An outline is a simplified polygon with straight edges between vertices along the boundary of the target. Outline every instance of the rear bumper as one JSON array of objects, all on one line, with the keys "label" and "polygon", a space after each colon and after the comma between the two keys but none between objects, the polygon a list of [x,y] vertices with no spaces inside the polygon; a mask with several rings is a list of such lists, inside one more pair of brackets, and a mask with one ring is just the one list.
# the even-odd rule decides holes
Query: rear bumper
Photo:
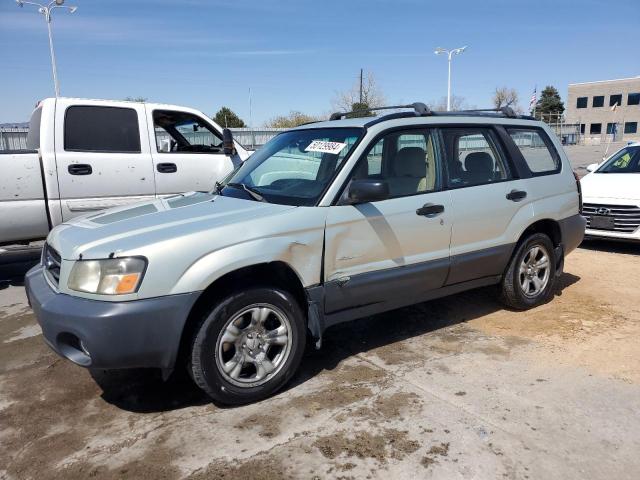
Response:
[{"label": "rear bumper", "polygon": [[45,341],[57,353],[77,364],[86,367],[110,369],[148,367],[167,369],[174,367],[185,322],[200,292],[124,302],[96,301],[55,292],[46,281],[40,266],[36,266],[28,272],[25,278],[26,290],[29,302],[42,328]]},{"label": "rear bumper", "polygon": [[559,221],[560,230],[561,232],[562,244],[565,256],[578,247],[583,240],[585,235],[586,220],[581,214],[576,214]]}]

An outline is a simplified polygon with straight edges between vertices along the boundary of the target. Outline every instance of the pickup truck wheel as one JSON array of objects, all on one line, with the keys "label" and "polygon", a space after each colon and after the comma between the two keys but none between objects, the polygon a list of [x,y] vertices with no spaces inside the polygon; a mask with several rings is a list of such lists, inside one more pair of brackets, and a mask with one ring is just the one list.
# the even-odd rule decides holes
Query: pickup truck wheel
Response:
[{"label": "pickup truck wheel", "polygon": [[248,290],[231,294],[211,308],[205,316],[193,339],[190,362],[190,368],[194,382],[215,400],[223,404],[237,405],[257,401],[267,397],[281,388],[293,376],[301,361],[306,341],[305,318],[295,298],[288,292],[274,288],[253,288]]},{"label": "pickup truck wheel", "polygon": [[552,294],[555,282],[555,268],[556,262],[553,245],[549,237],[545,234],[537,233],[527,237],[518,246],[510,262],[501,284],[501,301],[510,307],[519,310],[526,310],[540,305],[546,302]]}]

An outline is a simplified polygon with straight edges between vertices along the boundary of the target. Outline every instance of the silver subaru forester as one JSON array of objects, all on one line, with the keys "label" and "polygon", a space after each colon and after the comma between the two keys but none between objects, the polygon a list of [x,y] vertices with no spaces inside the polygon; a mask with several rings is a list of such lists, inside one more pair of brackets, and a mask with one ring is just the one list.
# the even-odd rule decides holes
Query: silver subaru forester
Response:
[{"label": "silver subaru forester", "polygon": [[309,124],[278,134],[210,192],[191,192],[84,216],[55,227],[48,237],[40,264],[27,274],[27,293],[49,346],[61,355],[81,366],[108,369],[136,367],[158,367],[167,375],[185,365],[195,382],[219,403],[238,404],[260,400],[280,389],[295,373],[308,342],[320,349],[324,329],[338,323],[486,285],[499,284],[502,302],[516,310],[532,308],[550,299],[565,256],[582,241],[586,224],[580,213],[580,187],[558,140],[545,124],[513,113],[509,108],[499,111],[433,112],[421,103],[396,107],[388,115],[353,118],[354,114],[336,114],[328,121]]}]

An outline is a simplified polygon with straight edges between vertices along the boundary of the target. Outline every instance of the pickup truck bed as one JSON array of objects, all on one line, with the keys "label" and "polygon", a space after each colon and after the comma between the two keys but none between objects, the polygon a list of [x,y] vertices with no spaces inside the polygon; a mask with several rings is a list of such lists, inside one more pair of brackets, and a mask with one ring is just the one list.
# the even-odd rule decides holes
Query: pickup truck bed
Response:
[{"label": "pickup truck bed", "polygon": [[49,230],[49,224],[46,210],[42,171],[37,151],[22,151],[18,152],[0,151],[0,205],[0,243],[5,244],[17,241],[27,241],[45,237]]}]

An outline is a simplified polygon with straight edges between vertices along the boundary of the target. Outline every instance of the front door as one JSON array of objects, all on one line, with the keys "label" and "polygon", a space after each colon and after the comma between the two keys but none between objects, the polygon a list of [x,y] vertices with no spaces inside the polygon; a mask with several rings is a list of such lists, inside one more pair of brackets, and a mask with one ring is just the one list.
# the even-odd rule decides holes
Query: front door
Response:
[{"label": "front door", "polygon": [[108,107],[104,102],[87,100],[78,105],[78,100],[58,99],[56,104],[55,125],[55,149],[62,216],[65,221],[79,214],[152,198],[155,193],[154,179],[143,104],[131,102],[109,102]]},{"label": "front door", "polygon": [[190,191],[209,191],[213,189],[216,181],[221,181],[241,160],[236,154],[232,157],[224,154],[221,133],[213,125],[196,113],[185,111],[154,109],[147,112],[149,123],[153,125],[151,145],[157,196]]},{"label": "front door", "polygon": [[361,309],[373,305],[389,305],[396,306],[413,303],[427,292],[444,285],[449,266],[449,246],[451,230],[450,211],[451,206],[449,192],[442,190],[441,161],[433,131],[428,129],[413,129],[388,132],[375,141],[366,154],[361,158],[352,171],[351,179],[374,178],[387,181],[391,195],[385,200],[354,205],[348,204],[346,191],[338,205],[329,207],[326,230],[325,271],[325,312],[329,314],[350,309]]}]

